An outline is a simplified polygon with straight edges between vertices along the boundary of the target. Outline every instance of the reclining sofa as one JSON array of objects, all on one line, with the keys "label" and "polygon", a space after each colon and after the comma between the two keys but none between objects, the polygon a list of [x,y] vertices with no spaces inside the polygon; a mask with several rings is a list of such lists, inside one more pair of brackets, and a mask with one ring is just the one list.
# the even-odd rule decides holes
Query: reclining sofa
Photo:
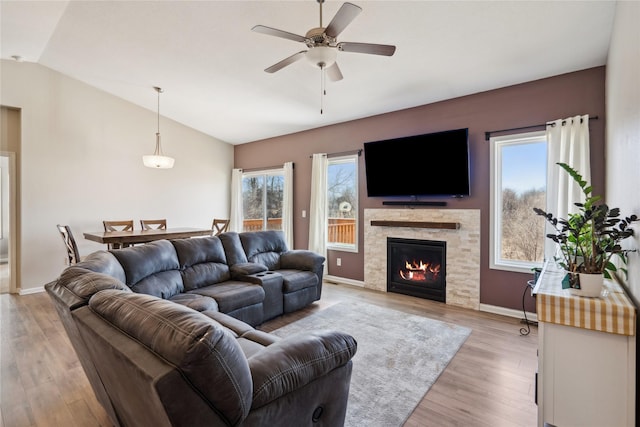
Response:
[{"label": "reclining sofa", "polygon": [[117,250],[95,252],[73,267],[109,275],[119,280],[134,292],[151,295],[190,307],[198,311],[210,310],[223,312],[253,326],[283,314],[298,310],[321,298],[324,257],[306,250],[288,250],[282,231],[257,231],[244,233],[228,232],[215,237],[163,240]]},{"label": "reclining sofa", "polygon": [[340,426],[344,423],[354,354],[358,345],[351,335],[335,331],[318,331],[282,338],[257,330],[243,319],[258,323],[272,316],[299,308],[319,298],[323,258],[307,251],[287,251],[280,232],[228,233],[215,237],[159,241],[140,246],[93,253],[86,260],[65,269],[57,280],[45,286],[96,395],[115,426]]}]

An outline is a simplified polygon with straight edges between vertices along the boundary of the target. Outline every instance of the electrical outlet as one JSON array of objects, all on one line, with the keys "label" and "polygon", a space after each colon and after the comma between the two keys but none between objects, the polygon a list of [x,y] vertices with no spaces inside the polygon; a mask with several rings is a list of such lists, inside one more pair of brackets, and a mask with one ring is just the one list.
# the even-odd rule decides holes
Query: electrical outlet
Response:
[{"label": "electrical outlet", "polygon": [[336,264],[337,266],[341,266],[341,258],[336,258]]}]

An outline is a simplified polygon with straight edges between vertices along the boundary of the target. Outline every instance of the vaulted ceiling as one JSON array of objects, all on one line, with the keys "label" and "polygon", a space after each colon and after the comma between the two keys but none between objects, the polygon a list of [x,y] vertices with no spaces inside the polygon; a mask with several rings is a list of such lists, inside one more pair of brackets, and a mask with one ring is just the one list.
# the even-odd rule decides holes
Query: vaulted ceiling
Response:
[{"label": "vaulted ceiling", "polygon": [[[398,48],[392,57],[338,51],[337,60],[344,78],[336,82],[327,79],[321,115],[321,71],[302,59],[270,75],[264,69],[297,52],[308,49],[304,43],[253,32],[251,27],[260,24],[304,36],[308,30],[320,24],[320,5],[316,0],[264,1],[0,1],[0,51],[3,60],[18,56],[24,60],[38,63],[155,112],[158,98],[153,86],[162,86],[161,107],[162,115],[224,141],[239,144],[407,108],[605,64],[615,9],[615,1],[352,1],[363,9],[338,37],[339,41],[391,44]],[[322,5],[323,26],[327,26],[344,2],[328,0]]]}]

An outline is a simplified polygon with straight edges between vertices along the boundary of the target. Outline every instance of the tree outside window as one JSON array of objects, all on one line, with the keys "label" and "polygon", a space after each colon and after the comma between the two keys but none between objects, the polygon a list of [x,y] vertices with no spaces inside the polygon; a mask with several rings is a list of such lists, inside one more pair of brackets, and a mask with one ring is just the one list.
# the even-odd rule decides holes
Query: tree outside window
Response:
[{"label": "tree outside window", "polygon": [[544,219],[534,213],[533,207],[546,206],[546,155],[547,145],[545,132],[532,132],[532,133],[495,137],[491,138],[491,181],[491,268],[525,272],[542,265],[544,255],[545,229]]},{"label": "tree outside window", "polygon": [[357,155],[328,158],[327,175],[327,247],[331,249],[357,251],[358,188],[357,183]]},{"label": "tree outside window", "polygon": [[263,171],[259,173],[248,173],[243,175],[242,182],[243,218],[243,231],[268,230],[282,230],[282,225],[284,182],[284,176],[282,171]]}]

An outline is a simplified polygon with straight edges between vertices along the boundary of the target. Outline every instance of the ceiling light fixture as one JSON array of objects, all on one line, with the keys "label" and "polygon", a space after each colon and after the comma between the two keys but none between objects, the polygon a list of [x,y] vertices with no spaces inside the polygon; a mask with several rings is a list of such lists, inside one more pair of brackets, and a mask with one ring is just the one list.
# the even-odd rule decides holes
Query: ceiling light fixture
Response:
[{"label": "ceiling light fixture", "polygon": [[319,68],[321,81],[320,88],[320,113],[323,114],[323,101],[326,94],[326,76],[333,82],[342,80],[343,76],[336,60],[338,51],[390,56],[394,54],[396,47],[392,45],[352,42],[338,42],[337,37],[353,20],[363,10],[358,6],[348,2],[342,5],[327,27],[323,27],[323,4],[326,0],[316,0],[319,5],[319,27],[312,28],[303,36],[262,25],[253,26],[252,31],[304,43],[308,49],[296,53],[265,69],[265,72],[273,73],[305,57],[315,67]]},{"label": "ceiling light fixture", "polygon": [[332,66],[336,62],[337,54],[337,49],[332,47],[324,46],[318,46],[308,50],[305,55],[312,65],[317,67],[324,68]]},{"label": "ceiling light fixture", "polygon": [[305,56],[312,65],[319,68],[321,72],[320,79],[321,77],[320,88],[320,113],[323,114],[324,106],[324,97],[326,94],[326,87],[325,70],[329,67],[333,66],[336,62],[337,54],[337,48],[326,46],[317,46],[313,48],[310,48],[305,54]]},{"label": "ceiling light fixture", "polygon": [[152,168],[166,169],[171,168],[174,166],[175,159],[174,158],[163,155],[161,144],[161,139],[159,126],[160,122],[160,94],[164,91],[159,87],[154,87],[158,94],[157,124],[156,142],[154,154],[152,155],[144,155],[143,160],[144,166]]}]

